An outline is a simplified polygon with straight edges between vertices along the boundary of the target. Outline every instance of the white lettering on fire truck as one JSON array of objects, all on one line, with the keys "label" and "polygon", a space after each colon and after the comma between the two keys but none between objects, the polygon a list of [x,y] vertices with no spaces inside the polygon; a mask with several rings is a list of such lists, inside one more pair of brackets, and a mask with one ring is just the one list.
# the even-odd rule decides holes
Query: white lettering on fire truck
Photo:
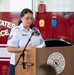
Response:
[{"label": "white lettering on fire truck", "polygon": [[3,36],[8,36],[9,35],[8,30],[7,28],[6,30],[4,30],[0,31],[0,37]]},{"label": "white lettering on fire truck", "polygon": [[1,20],[0,21],[0,26],[4,26],[5,27],[13,29],[12,28],[16,25],[14,24],[13,23]]}]

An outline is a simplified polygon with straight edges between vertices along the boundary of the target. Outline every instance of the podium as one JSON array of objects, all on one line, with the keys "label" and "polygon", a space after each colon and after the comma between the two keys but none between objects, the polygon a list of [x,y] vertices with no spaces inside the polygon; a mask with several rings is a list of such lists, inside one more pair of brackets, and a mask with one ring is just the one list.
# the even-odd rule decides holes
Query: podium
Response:
[{"label": "podium", "polygon": [[[65,47],[51,47],[39,48],[35,48],[35,47],[30,50],[24,52],[25,54],[24,62],[27,63],[25,65],[26,69],[23,69],[23,67],[21,63],[22,62],[22,58],[20,59],[18,64],[15,69],[15,75],[36,75],[38,67],[42,64],[48,63],[49,64],[48,60],[49,62],[49,59],[51,63],[51,60],[53,64],[55,63],[53,61],[57,59],[58,58],[57,62],[58,61],[57,63],[55,62],[56,65],[58,65],[58,72],[59,70],[61,71],[57,73],[59,74],[57,75],[74,75],[74,46],[67,46]],[[16,55],[15,59],[16,63],[18,59],[21,53],[20,53]],[[63,66],[63,71],[62,69]],[[60,68],[59,66],[60,64]]]}]

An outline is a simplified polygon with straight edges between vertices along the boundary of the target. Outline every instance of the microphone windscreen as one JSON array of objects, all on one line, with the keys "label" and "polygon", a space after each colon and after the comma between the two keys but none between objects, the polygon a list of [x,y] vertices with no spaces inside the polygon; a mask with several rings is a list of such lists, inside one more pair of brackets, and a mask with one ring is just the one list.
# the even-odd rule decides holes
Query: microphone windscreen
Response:
[{"label": "microphone windscreen", "polygon": [[33,23],[32,25],[31,23],[30,27],[32,30],[34,26],[35,27]]}]

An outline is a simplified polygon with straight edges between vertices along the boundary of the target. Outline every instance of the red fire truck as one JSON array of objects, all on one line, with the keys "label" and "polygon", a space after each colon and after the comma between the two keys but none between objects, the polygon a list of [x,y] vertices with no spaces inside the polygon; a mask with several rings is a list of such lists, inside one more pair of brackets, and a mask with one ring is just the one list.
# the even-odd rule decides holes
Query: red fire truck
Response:
[{"label": "red fire truck", "polygon": [[20,11],[24,8],[31,8],[29,9],[33,10],[34,14],[34,19],[35,17],[33,24],[34,22],[34,24],[40,31],[45,41],[46,45],[46,47],[64,46],[72,46],[74,43],[74,12],[73,8],[74,4],[73,6],[74,1],[73,0],[69,1],[71,0],[64,1],[64,0],[61,1],[55,0],[56,1],[52,0],[53,1],[47,0],[28,0],[30,1],[26,0],[22,0],[24,1],[18,0],[0,0],[0,75],[8,75],[9,71],[9,65],[10,57],[10,53],[7,52],[7,50],[6,46],[8,37],[11,30],[16,24],[17,26],[17,23],[19,19],[20,15],[19,17]]}]

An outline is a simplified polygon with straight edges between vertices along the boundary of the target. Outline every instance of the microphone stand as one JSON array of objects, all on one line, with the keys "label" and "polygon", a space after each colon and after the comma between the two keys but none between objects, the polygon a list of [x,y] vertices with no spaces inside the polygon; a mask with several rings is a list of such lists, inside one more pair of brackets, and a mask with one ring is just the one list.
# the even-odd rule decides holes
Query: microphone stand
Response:
[{"label": "microphone stand", "polygon": [[21,57],[23,58],[23,60],[22,64],[24,69],[26,69],[25,65],[26,63],[24,61],[24,55],[25,57],[24,51],[26,51],[26,49],[25,49],[30,41],[35,32],[33,32],[30,37],[27,43],[24,48],[17,61],[15,65],[15,67],[16,67]]}]

